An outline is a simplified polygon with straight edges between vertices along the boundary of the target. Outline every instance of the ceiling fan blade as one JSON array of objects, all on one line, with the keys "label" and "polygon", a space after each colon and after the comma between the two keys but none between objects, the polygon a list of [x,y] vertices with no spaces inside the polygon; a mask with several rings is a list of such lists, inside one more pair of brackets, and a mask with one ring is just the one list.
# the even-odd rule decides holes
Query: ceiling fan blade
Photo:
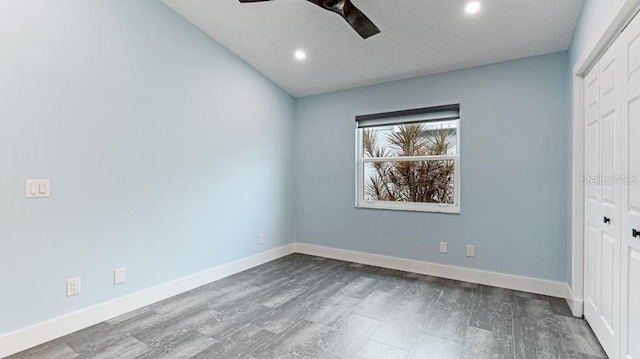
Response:
[{"label": "ceiling fan blade", "polygon": [[[357,33],[364,39],[379,33],[381,32],[373,22],[356,7],[351,2],[351,0],[306,0],[329,11],[336,13],[344,18]],[[248,3],[270,1],[272,0],[238,0],[242,3]]]},{"label": "ceiling fan blade", "polygon": [[372,36],[381,32],[377,26],[363,13],[356,7],[352,4],[350,0],[346,0],[343,8],[344,16],[347,21],[351,26],[363,39],[367,39],[368,37]]}]

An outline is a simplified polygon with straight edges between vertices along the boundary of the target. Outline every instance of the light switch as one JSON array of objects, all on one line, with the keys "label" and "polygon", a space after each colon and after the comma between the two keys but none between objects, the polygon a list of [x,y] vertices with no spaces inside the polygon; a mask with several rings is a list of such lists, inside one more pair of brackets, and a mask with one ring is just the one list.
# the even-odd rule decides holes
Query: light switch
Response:
[{"label": "light switch", "polygon": [[447,242],[440,242],[440,253],[443,254],[447,254],[448,252],[448,246]]},{"label": "light switch", "polygon": [[43,198],[50,197],[50,180],[25,180],[25,198]]},{"label": "light switch", "polygon": [[117,285],[126,283],[126,268],[119,268],[114,270],[114,285]]}]

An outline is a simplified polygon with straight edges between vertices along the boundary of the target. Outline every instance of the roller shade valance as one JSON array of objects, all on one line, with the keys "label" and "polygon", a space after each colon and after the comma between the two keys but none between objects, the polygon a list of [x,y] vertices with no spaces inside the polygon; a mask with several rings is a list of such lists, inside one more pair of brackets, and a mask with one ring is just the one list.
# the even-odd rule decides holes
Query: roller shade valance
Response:
[{"label": "roller shade valance", "polygon": [[460,108],[459,104],[450,105],[426,108],[408,110],[375,114],[356,116],[357,128],[363,128],[390,125],[397,125],[415,123],[429,121],[442,121],[459,119],[460,112]]}]

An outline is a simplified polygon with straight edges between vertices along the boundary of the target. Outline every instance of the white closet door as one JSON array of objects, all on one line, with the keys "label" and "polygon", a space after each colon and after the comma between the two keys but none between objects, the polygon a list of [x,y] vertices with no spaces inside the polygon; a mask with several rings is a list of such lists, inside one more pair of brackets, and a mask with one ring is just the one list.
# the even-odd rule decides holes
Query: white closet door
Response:
[{"label": "white closet door", "polygon": [[619,357],[620,341],[620,228],[621,186],[617,179],[620,172],[621,159],[620,154],[621,150],[620,91],[621,74],[619,54],[621,47],[615,44],[605,54],[599,63],[585,78],[585,171],[587,181],[586,192],[586,236],[585,315],[608,355],[613,358]]},{"label": "white closet door", "polygon": [[623,75],[621,90],[623,102],[621,107],[622,123],[622,174],[627,176],[623,181],[622,192],[622,219],[621,242],[622,246],[621,301],[622,306],[621,316],[622,358],[631,359],[640,359],[640,232],[640,207],[640,142],[640,17],[636,17],[622,34],[622,64],[621,68]]}]

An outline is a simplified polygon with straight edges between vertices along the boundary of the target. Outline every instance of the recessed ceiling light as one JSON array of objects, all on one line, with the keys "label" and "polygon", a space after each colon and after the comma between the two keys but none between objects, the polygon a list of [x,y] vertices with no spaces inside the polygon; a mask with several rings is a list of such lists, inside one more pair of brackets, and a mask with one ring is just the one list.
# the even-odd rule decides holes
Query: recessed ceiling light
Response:
[{"label": "recessed ceiling light", "polygon": [[471,1],[473,2],[468,3],[465,8],[465,12],[470,15],[471,15],[475,14],[479,12],[481,8],[481,6],[480,2],[476,1]]},{"label": "recessed ceiling light", "polygon": [[306,53],[302,50],[297,50],[294,55],[297,60],[301,61],[305,59],[306,59]]}]

